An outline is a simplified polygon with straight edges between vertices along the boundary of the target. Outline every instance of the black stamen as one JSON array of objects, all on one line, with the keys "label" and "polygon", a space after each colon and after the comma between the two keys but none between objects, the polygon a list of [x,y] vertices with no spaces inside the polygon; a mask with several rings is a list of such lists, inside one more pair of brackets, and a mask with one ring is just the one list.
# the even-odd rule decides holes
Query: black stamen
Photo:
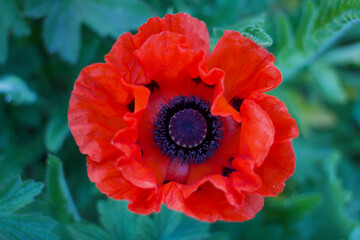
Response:
[{"label": "black stamen", "polygon": [[129,111],[133,113],[135,108],[135,102],[133,98],[130,102],[131,103],[126,104],[128,105],[126,106]]},{"label": "black stamen", "polygon": [[144,86],[148,88],[152,94],[154,92],[155,88],[158,90],[159,90],[159,86],[156,81],[152,80],[151,81],[151,82],[145,85]]},{"label": "black stamen", "polygon": [[229,102],[232,107],[239,112],[240,112],[240,108],[243,101],[244,100],[237,97],[235,97],[231,99],[230,102]]}]

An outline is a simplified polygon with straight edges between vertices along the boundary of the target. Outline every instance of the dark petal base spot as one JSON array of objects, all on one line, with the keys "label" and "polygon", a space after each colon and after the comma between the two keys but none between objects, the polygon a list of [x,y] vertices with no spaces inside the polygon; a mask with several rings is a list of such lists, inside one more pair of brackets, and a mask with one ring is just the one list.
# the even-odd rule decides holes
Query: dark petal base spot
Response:
[{"label": "dark petal base spot", "polygon": [[229,102],[232,107],[239,112],[240,112],[240,108],[243,101],[244,100],[237,97],[235,97],[231,99],[230,102]]},{"label": "dark petal base spot", "polygon": [[145,85],[144,86],[148,88],[152,94],[155,90],[155,89],[159,90],[160,88],[157,82],[153,80],[151,80],[151,82]]},{"label": "dark petal base spot", "polygon": [[135,104],[135,100],[133,99],[126,105],[128,106],[126,106],[129,111],[133,113],[134,112]]},{"label": "dark petal base spot", "polygon": [[214,154],[220,145],[220,141],[222,138],[222,123],[218,117],[213,116],[210,112],[210,103],[197,96],[191,96],[187,97],[181,95],[170,100],[167,105],[163,105],[154,120],[153,129],[153,140],[161,151],[163,155],[175,161],[176,160],[182,164],[195,163],[203,163]]},{"label": "dark petal base spot", "polygon": [[235,169],[227,167],[223,167],[222,172],[221,174],[226,177],[230,177],[229,176],[232,172],[237,171]]},{"label": "dark petal base spot", "polygon": [[203,83],[206,87],[213,88],[215,87],[215,83],[214,85],[209,85],[204,83],[200,77],[196,77],[198,78],[192,78],[192,82],[193,81],[197,84]]},{"label": "dark petal base spot", "polygon": [[223,167],[222,172],[221,174],[226,177],[230,177],[229,176],[232,172],[237,171],[233,168],[232,167],[232,162],[234,159],[234,157],[230,157],[228,161],[229,161],[230,167]]}]

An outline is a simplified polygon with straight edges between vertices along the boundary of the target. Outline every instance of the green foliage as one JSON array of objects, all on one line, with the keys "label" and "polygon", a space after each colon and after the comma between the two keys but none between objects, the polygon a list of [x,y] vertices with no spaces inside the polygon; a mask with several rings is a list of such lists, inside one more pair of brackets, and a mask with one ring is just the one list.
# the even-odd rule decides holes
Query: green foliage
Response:
[{"label": "green foliage", "polygon": [[52,155],[50,155],[47,160],[47,172],[46,176],[47,196],[47,205],[49,214],[55,219],[61,222],[71,222],[78,221],[80,218],[79,214],[76,209],[69,191],[67,185],[64,174],[62,164],[59,158]]},{"label": "green foliage", "polygon": [[80,223],[76,225],[74,225],[69,227],[71,233],[74,239],[81,240],[113,240],[109,234],[102,228],[94,224],[88,223]]},{"label": "green foliage", "polygon": [[258,27],[249,26],[244,28],[240,31],[245,37],[249,38],[255,42],[259,45],[266,47],[270,47],[273,43],[272,39],[262,28]]},{"label": "green foliage", "polygon": [[318,84],[322,92],[324,98],[328,100],[330,102],[338,104],[343,104],[347,101],[347,96],[345,91],[341,85],[340,80],[340,78],[337,72],[331,67],[327,65],[319,63],[315,64],[313,64],[310,68],[310,70]]},{"label": "green foliage", "polygon": [[50,231],[55,226],[55,222],[49,218],[43,216],[39,214],[6,214],[0,213],[0,239],[3,240],[56,240],[59,238]]},{"label": "green foliage", "polygon": [[17,2],[15,1],[0,0],[0,64],[2,64],[6,61],[8,53],[9,35],[11,31],[15,36],[19,37],[28,36],[31,32],[30,28],[24,20],[18,6]]},{"label": "green foliage", "polygon": [[23,104],[31,104],[35,102],[37,97],[35,93],[29,89],[25,82],[20,78],[18,76],[12,75],[7,75],[0,77],[0,93],[5,94],[5,98],[7,102],[10,102],[18,105]]},{"label": "green foliage", "polygon": [[129,240],[133,239],[134,233],[136,232],[138,223],[140,217],[134,213],[129,211],[126,206],[127,205],[126,201],[116,201],[110,200],[108,201],[102,201],[98,203],[98,211],[100,215],[100,221],[102,225],[110,235],[111,235],[112,239],[118,239]]},{"label": "green foliage", "polygon": [[268,200],[268,204],[272,207],[268,211],[269,218],[275,219],[286,222],[291,221],[296,221],[301,219],[308,213],[318,206],[321,200],[321,194],[317,193],[308,193],[304,194],[293,195],[288,197],[282,198],[280,197],[276,198],[272,198]]},{"label": "green foliage", "polygon": [[34,197],[38,195],[41,191],[43,187],[43,183],[36,183],[30,180],[22,182],[19,176],[11,178],[6,182],[1,185],[0,190],[0,212],[6,213],[15,211],[21,208],[30,203],[34,200]]},{"label": "green foliage", "polygon": [[42,37],[49,52],[52,53],[59,53],[61,57],[71,63],[75,63],[79,56],[81,40],[81,23],[85,24],[101,36],[109,36],[116,38],[126,31],[135,29],[147,20],[151,15],[148,7],[138,0],[132,1],[100,0],[91,1],[79,0],[49,1],[43,0],[28,0],[26,3],[26,15],[32,18],[45,18],[43,25],[43,32]]},{"label": "green foliage", "polygon": [[346,46],[337,48],[328,52],[321,57],[321,61],[325,62],[325,63],[337,66],[350,66],[359,68],[360,66],[360,43],[354,43],[356,44],[351,44]]},{"label": "green foliage", "polygon": [[[297,29],[296,36],[296,40],[290,41],[286,46],[280,45],[278,49],[280,57],[278,61],[279,66],[283,72],[285,78],[290,78],[299,72],[303,68],[312,63],[325,50],[345,33],[345,31],[349,29],[357,23],[360,18],[360,2],[356,0],[346,0],[342,1],[332,0],[322,0],[319,6],[315,6],[313,2],[308,1],[303,4],[303,14]],[[287,39],[293,39],[295,38],[290,31],[290,27],[286,25],[286,18],[278,20],[278,28],[280,33],[277,37],[281,39],[284,35],[288,36]]]},{"label": "green foliage", "polygon": [[52,119],[51,119],[46,128],[45,133],[45,140],[46,148],[47,148],[49,152],[58,152],[63,144],[63,143],[68,136],[70,132],[68,127],[67,120],[62,116],[59,117],[57,116]]},{"label": "green foliage", "polygon": [[153,218],[142,218],[139,223],[139,227],[140,229],[136,239],[147,240],[174,240],[207,239],[209,236],[208,228],[209,230],[209,224],[204,222],[197,221],[191,218],[187,217],[180,213],[170,210],[165,207],[163,207],[160,213],[156,214]]},{"label": "green foliage", "polygon": [[[75,239],[84,240],[90,239],[93,240],[102,240],[100,239],[113,240],[119,239],[128,240],[136,239],[147,240],[186,240],[195,239],[199,240],[204,239],[210,239],[209,229],[210,225],[207,223],[197,221],[182,214],[168,209],[164,206],[160,213],[149,216],[138,215],[131,212],[126,208],[127,202],[125,201],[117,201],[109,199],[110,200],[98,202],[98,210],[100,214],[100,221],[102,228],[99,227],[90,223],[84,222],[70,226],[70,231]],[[223,236],[223,233],[218,233],[219,238]]]},{"label": "green foliage", "polygon": [[24,214],[13,213],[32,202],[33,202],[35,196],[39,194],[43,188],[43,184],[34,182],[35,181],[30,180],[22,182],[19,176],[16,176],[11,178],[0,186],[0,240],[58,240],[57,236],[50,232],[55,227],[55,223],[52,219],[45,217],[38,213]]},{"label": "green foliage", "polygon": [[[248,38],[255,42],[259,45],[266,47],[270,47],[273,43],[273,42],[272,38],[268,35],[262,27],[263,26],[264,16],[260,15],[259,17],[255,18],[247,19],[247,20],[237,24],[233,25],[228,28],[226,28],[226,30],[234,30],[240,32],[243,36]],[[214,28],[214,35],[217,40],[223,35],[225,29],[219,28]]]},{"label": "green foliage", "polygon": [[340,1],[336,0],[322,0],[311,19],[307,28],[304,38],[303,43],[305,48],[310,49],[307,51],[317,51],[320,45],[322,48],[341,35],[340,31],[345,29],[347,25],[355,22],[355,20],[360,20],[360,2],[356,0],[344,0]]}]

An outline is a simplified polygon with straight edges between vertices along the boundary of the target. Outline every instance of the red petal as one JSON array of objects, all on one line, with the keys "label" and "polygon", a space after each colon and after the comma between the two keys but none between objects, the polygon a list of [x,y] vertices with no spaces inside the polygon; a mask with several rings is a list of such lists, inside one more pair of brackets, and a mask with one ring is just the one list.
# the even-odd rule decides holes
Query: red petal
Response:
[{"label": "red petal", "polygon": [[148,83],[150,81],[145,75],[143,70],[139,64],[137,59],[134,57],[133,52],[139,47],[134,44],[133,36],[129,33],[125,33],[119,37],[117,41],[113,46],[110,52],[105,56],[105,60],[117,70],[120,75],[127,83],[131,84],[135,84],[139,85]]},{"label": "red petal", "polygon": [[296,125],[295,121],[288,112],[286,107],[283,102],[279,100],[275,97],[264,94],[260,94],[251,98],[261,107],[261,108],[265,110],[270,117],[274,125],[275,129],[275,142],[295,138],[299,135],[299,131]]},{"label": "red petal", "polygon": [[268,155],[263,163],[260,167],[256,169],[257,174],[261,177],[263,184],[257,192],[264,196],[275,196],[280,193],[283,189],[285,185],[285,181],[293,174],[295,167],[295,156],[292,145],[291,140],[287,140],[286,142],[282,142],[274,143],[270,150]]},{"label": "red petal", "polygon": [[119,72],[126,82],[133,84],[147,84],[150,80],[146,78],[142,69],[134,55],[135,50],[139,49],[147,39],[153,35],[156,35],[162,32],[167,31],[182,35],[188,39],[192,49],[196,51],[202,51],[206,56],[209,52],[209,35],[205,23],[187,14],[179,13],[180,14],[166,15],[164,19],[161,19],[157,17],[148,19],[148,22],[141,26],[138,33],[134,36],[129,33],[122,34],[113,46],[109,54],[105,56],[106,61],[114,66]]},{"label": "red petal", "polygon": [[95,182],[100,191],[104,193],[109,197],[116,199],[124,199],[130,202],[128,207],[133,211],[138,213],[145,214],[149,214],[154,211],[159,211],[160,207],[160,202],[156,200],[156,196],[153,188],[141,188],[134,185],[123,177],[122,172],[116,168],[116,160],[111,159],[99,163],[92,161],[88,156],[87,161],[88,171],[88,175],[91,181]]},{"label": "red petal", "polygon": [[158,34],[150,36],[137,51],[133,54],[138,58],[141,65],[146,73],[147,77],[151,79],[156,79],[157,82],[164,80],[180,78],[181,79],[182,73],[186,70],[192,77],[196,77],[199,75],[198,70],[198,64],[203,58],[204,54],[200,51],[194,51],[191,47],[191,41],[183,35],[176,33],[166,31]]},{"label": "red petal", "polygon": [[129,97],[129,93],[122,88],[121,80],[113,68],[105,64],[93,64],[83,69],[76,82],[70,99],[68,116],[70,129],[81,152],[90,156],[95,161],[101,161],[110,157],[114,157],[118,155],[119,151],[111,145],[111,140],[116,132],[125,126],[123,119],[124,114],[128,111],[126,107]]},{"label": "red petal", "polygon": [[[203,217],[202,215],[211,212],[221,212],[222,206],[220,207],[215,204],[207,210],[207,213],[197,213],[196,209],[199,207],[202,208],[205,203],[198,201],[193,199],[195,195],[202,198],[208,198],[207,203],[213,202],[210,200],[218,196],[212,196],[210,191],[207,191],[208,184],[209,185],[219,190],[218,198],[223,198],[224,204],[234,207],[239,208],[243,205],[243,195],[239,195],[233,191],[228,183],[228,178],[224,177],[219,174],[212,174],[214,175],[209,175],[203,178],[196,183],[191,185],[184,185],[179,183],[173,182],[168,183],[162,186],[160,190],[161,194],[162,202],[166,203],[169,208],[180,211],[183,211],[187,214],[201,220],[214,221],[211,217]],[[207,196],[208,192],[211,195]],[[219,218],[223,220],[223,217]]]},{"label": "red petal", "polygon": [[236,171],[232,172],[229,177],[232,185],[235,190],[240,193],[249,192],[255,192],[261,185],[261,178],[255,173],[254,168],[255,163],[253,159],[236,158],[232,161],[232,165]]},{"label": "red petal", "polygon": [[205,23],[195,18],[188,14],[179,13],[177,14],[168,14],[162,19],[157,17],[148,19],[148,22],[143,25],[139,28],[139,33],[135,35],[135,40],[138,47],[140,47],[151,35],[161,33],[159,32],[168,31],[176,33],[183,35],[189,39],[191,43],[191,48],[195,50],[199,50],[203,51],[207,55],[209,52],[209,34]]},{"label": "red petal", "polygon": [[138,137],[138,130],[140,121],[143,113],[148,104],[148,100],[150,93],[150,91],[144,87],[140,86],[127,86],[133,90],[135,105],[135,113],[127,113],[124,117],[124,121],[126,125],[126,128],[122,129],[117,132],[115,136],[112,140],[112,144],[120,150],[123,154],[117,161],[117,167],[121,170],[124,177],[133,184],[140,187],[147,188],[153,188],[157,187],[157,182],[151,170],[145,166],[141,161],[141,151],[137,143]]},{"label": "red petal", "polygon": [[227,100],[230,100],[234,97],[239,97],[241,100],[246,98],[255,92],[262,92],[270,90],[279,85],[281,81],[281,75],[278,69],[273,64],[275,60],[274,56],[265,49],[247,38],[243,37],[240,33],[233,31],[225,31],[223,36],[219,41],[210,55],[207,66],[210,69],[215,68],[219,68],[225,71],[225,91],[224,95]]},{"label": "red petal", "polygon": [[189,173],[188,178],[186,184],[192,184],[196,182],[200,179],[208,175],[213,174],[221,174],[223,167],[230,167],[230,159],[235,157],[239,155],[240,135],[240,127],[229,117],[225,118],[222,118],[223,126],[222,128],[223,132],[223,139],[221,140],[221,144],[214,155],[210,158],[203,164],[190,164]]},{"label": "red petal", "polygon": [[210,182],[206,182],[201,185],[199,191],[196,191],[189,195],[185,200],[185,207],[184,212],[189,215],[194,217],[200,220],[205,221],[213,222],[218,220],[229,221],[244,221],[250,219],[254,217],[256,213],[262,209],[264,203],[264,199],[258,194],[245,194],[241,204],[243,205],[237,206],[230,204],[228,197],[229,193],[222,190],[218,188],[218,186]]},{"label": "red petal", "polygon": [[240,152],[241,156],[255,160],[256,166],[260,166],[267,155],[270,148],[274,141],[275,130],[270,118],[266,112],[258,105],[253,101],[249,99],[245,99],[242,104],[240,109],[242,122],[241,121]]}]

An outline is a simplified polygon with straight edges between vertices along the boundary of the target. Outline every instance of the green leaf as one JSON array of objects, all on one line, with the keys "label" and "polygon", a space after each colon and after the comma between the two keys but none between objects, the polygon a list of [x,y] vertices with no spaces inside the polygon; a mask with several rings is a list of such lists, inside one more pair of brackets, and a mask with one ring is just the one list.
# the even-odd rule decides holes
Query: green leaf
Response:
[{"label": "green leaf", "polygon": [[327,129],[332,128],[336,125],[338,120],[336,114],[330,109],[328,109],[316,102],[310,102],[301,95],[300,92],[292,88],[287,88],[283,87],[283,88],[272,91],[272,94],[279,98],[280,100],[284,101],[292,116],[294,116],[301,132],[305,136],[309,134],[310,128],[312,127],[320,129]]},{"label": "green leaf", "polygon": [[305,35],[305,46],[308,51],[318,51],[319,45],[323,48],[330,44],[344,32],[340,31],[343,30],[350,24],[360,19],[360,2],[357,0],[344,0],[340,1],[336,0],[322,0],[320,4],[317,8],[316,14],[313,17],[312,21],[309,21],[308,31]]},{"label": "green leaf", "polygon": [[62,147],[63,143],[70,133],[67,121],[67,119],[58,116],[54,116],[50,121],[46,127],[45,132],[45,144],[48,151],[53,152],[58,152],[61,147]]},{"label": "green leaf", "polygon": [[6,179],[15,174],[22,173],[26,165],[34,162],[42,157],[44,153],[43,140],[43,134],[41,131],[38,135],[32,136],[30,141],[24,142],[16,141],[13,143],[7,143],[6,148],[0,155],[0,164],[1,168],[0,175],[0,181]]},{"label": "green leaf", "polygon": [[16,214],[0,213],[0,240],[55,240],[60,239],[50,231],[55,227],[55,222],[51,219],[47,217],[42,216],[39,214]]},{"label": "green leaf", "polygon": [[18,8],[17,1],[0,0],[0,65],[6,62],[8,51],[8,39],[9,31],[11,31],[15,36],[20,37],[29,35],[31,31],[27,24],[22,17],[21,13]]},{"label": "green leaf", "polygon": [[16,176],[11,178],[0,186],[0,212],[4,213],[16,211],[17,210],[32,202],[33,202],[35,196],[37,196],[41,191],[43,187],[43,183],[37,183],[32,180],[29,180],[22,182],[20,176]]},{"label": "green leaf", "polygon": [[360,2],[357,0],[344,0],[340,1],[336,0],[321,0],[319,6],[315,7],[313,3],[309,1],[304,3],[302,17],[298,26],[296,37],[296,46],[287,46],[279,50],[277,61],[277,64],[282,72],[284,80],[293,79],[296,74],[305,67],[311,64],[324,53],[325,49],[326,50],[360,19]]},{"label": "green leaf", "polygon": [[37,98],[37,97],[36,93],[35,93],[29,89],[25,82],[17,76],[13,75],[5,75],[1,77],[0,78],[0,93],[1,93],[5,94],[5,98],[7,102],[11,102],[15,104],[15,105],[26,104],[31,104],[35,102]]},{"label": "green leaf", "polygon": [[110,36],[117,39],[120,35],[126,31],[136,29],[146,22],[151,15],[149,8],[141,1],[137,0],[128,1],[122,0],[121,1],[115,0],[97,0],[91,1],[81,0],[84,7],[82,10],[82,18],[85,24],[91,28],[95,31],[101,36]]},{"label": "green leaf", "polygon": [[96,225],[88,223],[77,223],[79,224],[74,224],[68,227],[74,239],[79,240],[116,240],[114,239],[124,240],[121,238],[113,238],[104,230],[100,227]]},{"label": "green leaf", "polygon": [[353,114],[356,121],[359,127],[360,127],[360,96],[359,96],[356,103],[355,104]]},{"label": "green leaf", "polygon": [[[235,30],[240,32],[243,36],[248,38],[255,42],[259,45],[266,47],[268,47],[272,45],[273,41],[271,37],[260,27],[254,26],[247,26],[242,28],[239,30]],[[213,41],[217,40],[215,39],[220,39],[224,32],[224,29],[220,28],[215,28],[213,29],[215,38]]]},{"label": "green leaf", "polygon": [[354,227],[354,222],[346,213],[344,208],[345,204],[349,199],[349,194],[343,187],[337,173],[339,161],[342,161],[342,155],[337,151],[333,151],[327,156],[326,161],[322,161],[324,171],[327,175],[317,188],[318,190],[322,191],[323,195],[321,203],[317,208],[297,223],[301,237],[305,239],[346,239]]},{"label": "green leaf", "polygon": [[163,206],[161,211],[152,218],[142,218],[139,223],[139,231],[136,239],[145,240],[190,240],[195,239],[199,240],[208,238],[210,236],[209,231],[210,223],[202,222],[186,216],[181,213],[174,211],[170,210],[164,206]]},{"label": "green leaf", "polygon": [[341,66],[352,66],[360,68],[360,43],[356,43],[342,47],[337,48],[328,52],[322,58],[321,56],[321,61],[331,64]]},{"label": "green leaf", "polygon": [[276,41],[277,39],[277,48],[279,49],[292,48],[294,45],[294,37],[292,32],[291,31],[291,27],[289,21],[289,19],[283,14],[279,14],[281,15],[278,15],[276,24],[277,36]]},{"label": "green leaf", "polygon": [[347,96],[345,91],[341,85],[339,76],[335,70],[329,66],[325,64],[319,63],[318,63],[311,65],[310,70],[315,78],[323,94],[323,97],[329,101],[329,102],[338,104],[342,104],[346,103],[347,99]]},{"label": "green leaf", "polygon": [[208,240],[228,240],[233,239],[229,236],[231,235],[227,232],[218,232],[214,233],[211,233],[209,237],[205,239]]},{"label": "green leaf", "polygon": [[43,39],[47,48],[50,53],[59,53],[61,57],[71,63],[75,63],[78,58],[80,48],[81,36],[81,24],[84,23],[93,30],[102,36],[109,36],[116,38],[126,31],[136,29],[150,17],[151,13],[148,8],[143,2],[136,0],[131,1],[103,0],[88,1],[84,0],[66,0],[60,1],[28,0],[25,7],[27,16],[35,18],[45,18],[43,29]]},{"label": "green leaf", "polygon": [[61,161],[56,157],[50,154],[47,161],[48,162],[46,179],[47,195],[47,205],[49,214],[57,220],[63,222],[70,222],[79,221],[80,217],[74,204],[67,186],[65,178]]},{"label": "green leaf", "polygon": [[358,227],[354,228],[349,237],[349,240],[356,240],[360,239],[360,226],[356,226]]},{"label": "green leaf", "polygon": [[273,40],[272,39],[262,28],[253,26],[249,26],[244,28],[239,32],[242,34],[242,35],[252,40],[258,44],[264,47],[269,47],[273,44]]},{"label": "green leaf", "polygon": [[304,37],[307,33],[308,29],[311,24],[312,19],[315,13],[315,7],[313,2],[311,1],[307,1],[303,4],[302,9],[302,16],[300,19],[300,20],[296,33],[296,47],[299,49],[303,50],[304,48],[303,43],[303,39]]},{"label": "green leaf", "polygon": [[113,239],[117,239],[128,240],[132,239],[136,231],[139,216],[132,212],[127,209],[127,201],[118,201],[110,199],[106,201],[100,201],[98,204],[98,210],[100,214],[100,221],[102,225],[112,237]]},{"label": "green leaf", "polygon": [[269,209],[267,213],[268,217],[272,219],[277,219],[281,221],[287,222],[292,221],[297,221],[313,210],[317,206],[319,205],[321,198],[321,193],[305,193],[303,194],[299,194],[288,197],[281,198],[281,197],[267,199],[267,203],[270,205]]}]

